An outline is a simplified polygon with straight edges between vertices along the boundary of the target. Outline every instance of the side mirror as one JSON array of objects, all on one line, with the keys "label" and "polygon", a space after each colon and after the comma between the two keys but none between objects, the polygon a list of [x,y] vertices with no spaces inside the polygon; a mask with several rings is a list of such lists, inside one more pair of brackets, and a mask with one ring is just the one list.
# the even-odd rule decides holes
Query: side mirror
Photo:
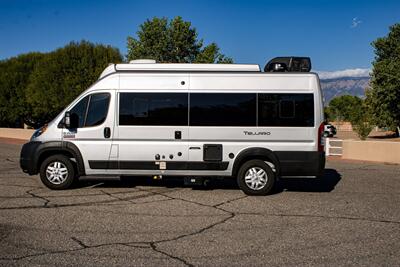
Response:
[{"label": "side mirror", "polygon": [[79,127],[79,116],[75,113],[70,113],[68,110],[66,113],[65,111],[64,122],[64,127],[68,129],[75,129]]}]

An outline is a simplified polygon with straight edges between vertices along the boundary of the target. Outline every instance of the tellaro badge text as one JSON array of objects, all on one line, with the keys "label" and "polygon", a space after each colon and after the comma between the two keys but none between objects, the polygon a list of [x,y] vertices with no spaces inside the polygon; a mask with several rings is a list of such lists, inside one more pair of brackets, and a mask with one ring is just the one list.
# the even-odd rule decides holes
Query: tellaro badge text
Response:
[{"label": "tellaro badge text", "polygon": [[252,135],[256,136],[258,135],[267,136],[271,135],[271,132],[259,131],[260,132],[247,131],[243,131],[245,135]]}]

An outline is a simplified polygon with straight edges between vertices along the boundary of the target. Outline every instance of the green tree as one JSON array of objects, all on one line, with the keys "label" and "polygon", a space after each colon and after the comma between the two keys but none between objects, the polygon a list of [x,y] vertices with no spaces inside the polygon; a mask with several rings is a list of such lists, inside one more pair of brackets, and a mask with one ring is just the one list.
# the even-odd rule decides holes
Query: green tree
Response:
[{"label": "green tree", "polygon": [[335,120],[335,116],[334,115],[329,107],[330,106],[326,106],[325,108],[324,106],[324,116],[325,122],[330,122]]},{"label": "green tree", "polygon": [[397,134],[400,124],[400,24],[396,24],[392,26],[391,25],[389,34],[385,37],[379,38],[372,43],[376,54],[373,66],[371,85],[372,89],[367,92],[367,102],[372,111],[374,118],[374,122],[381,127],[388,127],[393,130],[397,129]]},{"label": "green tree", "polygon": [[374,125],[372,122],[372,117],[370,113],[370,110],[366,103],[366,101],[362,101],[361,105],[354,106],[352,110],[350,112],[350,121],[352,125],[353,129],[357,134],[361,140],[365,140],[373,129]]},{"label": "green tree", "polygon": [[25,92],[29,82],[30,76],[32,72],[38,63],[44,56],[44,54],[38,53],[30,53],[11,58],[6,60],[0,61],[0,126],[5,127],[21,127],[23,123],[23,120],[31,111],[28,106],[26,101]]},{"label": "green tree", "polygon": [[330,101],[327,111],[328,111],[330,120],[349,121],[351,121],[352,113],[353,109],[358,107],[362,105],[362,99],[356,96],[347,95],[343,95],[335,98]]},{"label": "green tree", "polygon": [[191,26],[190,22],[185,21],[178,16],[169,21],[167,18],[158,18],[156,17],[151,20],[147,20],[141,25],[137,35],[137,39],[132,37],[127,37],[127,46],[128,50],[127,59],[131,60],[143,58],[147,58],[154,59],[162,63],[233,63],[232,59],[220,53],[220,49],[215,42],[203,47],[203,40],[198,38],[197,30]]},{"label": "green tree", "polygon": [[99,76],[106,66],[111,62],[116,63],[122,61],[122,57],[117,49],[109,46],[98,45],[85,41],[78,43],[72,42],[66,46],[48,54],[39,61],[30,77],[28,86],[26,90],[26,97],[29,108],[31,112],[25,119],[28,124],[35,126],[45,123],[53,118],[75,98],[97,80]]}]

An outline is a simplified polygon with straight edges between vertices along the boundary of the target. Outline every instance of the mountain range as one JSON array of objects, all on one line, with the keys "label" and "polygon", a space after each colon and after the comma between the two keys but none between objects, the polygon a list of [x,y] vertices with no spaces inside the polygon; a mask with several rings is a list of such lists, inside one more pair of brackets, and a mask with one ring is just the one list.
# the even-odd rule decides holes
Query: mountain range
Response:
[{"label": "mountain range", "polygon": [[365,97],[365,89],[369,87],[370,77],[339,77],[341,78],[325,79],[320,80],[324,98],[325,104],[326,106],[334,98],[339,96],[346,95],[350,95],[357,96],[363,98]]}]

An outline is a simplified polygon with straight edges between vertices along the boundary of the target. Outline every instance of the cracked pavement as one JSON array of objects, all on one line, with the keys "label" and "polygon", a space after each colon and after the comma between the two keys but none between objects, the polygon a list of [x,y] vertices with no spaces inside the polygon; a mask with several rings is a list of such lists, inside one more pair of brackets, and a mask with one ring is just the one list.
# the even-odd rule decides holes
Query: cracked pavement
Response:
[{"label": "cracked pavement", "polygon": [[79,265],[94,266],[100,265],[117,266],[288,266],[310,265],[315,266],[334,265],[377,265],[396,266],[400,265],[400,166],[371,163],[349,163],[338,161],[328,161],[324,179],[285,179],[281,181],[274,194],[262,197],[248,197],[241,192],[232,180],[217,180],[208,187],[194,189],[185,186],[180,178],[153,181],[147,178],[128,178],[121,180],[99,180],[87,179],[80,182],[77,188],[64,191],[51,191],[42,185],[38,176],[28,176],[21,171],[18,165],[20,145],[0,143],[0,266],[52,265],[63,266]]}]

